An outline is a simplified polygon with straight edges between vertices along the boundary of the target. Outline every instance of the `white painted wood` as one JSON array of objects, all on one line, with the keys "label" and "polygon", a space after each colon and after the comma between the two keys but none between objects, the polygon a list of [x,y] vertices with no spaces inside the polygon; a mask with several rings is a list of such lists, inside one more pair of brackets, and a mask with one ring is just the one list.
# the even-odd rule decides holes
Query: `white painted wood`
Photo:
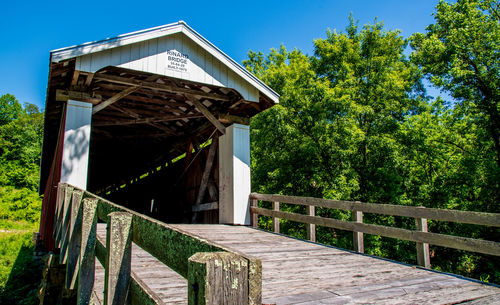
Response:
[{"label": "white painted wood", "polygon": [[226,128],[226,133],[219,138],[219,223],[246,225],[250,225],[249,200],[249,196],[251,188],[250,179],[250,131],[248,126],[238,124],[234,124]]},{"label": "white painted wood", "polygon": [[[104,67],[111,65],[142,71],[160,74],[209,84],[233,88],[239,91],[247,101],[259,102],[259,91],[276,103],[279,103],[279,95],[236,62],[183,22],[181,21],[172,24],[118,36],[117,37],[56,50],[51,52],[51,60],[54,62],[77,57],[77,67],[86,72],[95,72]],[[166,52],[170,50],[189,55],[189,59],[185,66],[185,70],[178,70],[168,69],[168,56]]]},{"label": "white painted wood", "polygon": [[61,182],[70,184],[79,188],[85,190],[87,185],[87,175],[89,151],[92,112],[92,104],[72,100],[68,100],[66,108],[65,131],[64,135],[63,152],[61,172]]}]

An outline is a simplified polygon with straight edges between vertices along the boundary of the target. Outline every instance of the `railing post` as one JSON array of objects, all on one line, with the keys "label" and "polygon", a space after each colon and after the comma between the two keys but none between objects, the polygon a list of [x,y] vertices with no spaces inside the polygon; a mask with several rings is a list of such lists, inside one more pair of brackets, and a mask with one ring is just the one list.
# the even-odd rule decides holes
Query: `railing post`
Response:
[{"label": "railing post", "polygon": [[62,231],[62,238],[60,254],[60,263],[65,264],[67,263],[69,243],[70,243],[73,226],[76,218],[76,213],[74,213],[73,206],[80,203],[82,192],[73,188],[69,187],[66,192],[65,198],[63,222]]},{"label": "railing post", "polygon": [[71,217],[70,215],[69,234],[69,239],[66,256],[66,273],[65,288],[69,290],[73,290],[76,284],[78,264],[80,252],[81,243],[82,215],[81,200],[82,201],[83,192],[76,189],[73,193],[72,203],[70,209]]},{"label": "railing post", "polygon": [[[70,209],[73,190],[73,187],[67,185],[65,189],[63,202],[62,202],[60,222],[60,231],[59,238],[60,236],[59,243],[55,245],[61,249],[61,253],[63,253],[63,249],[65,250],[67,243],[68,233],[69,235],[68,229],[68,225],[70,217]],[[60,263],[62,263],[63,255],[60,255]]]},{"label": "railing post", "polygon": [[104,305],[119,305],[126,304],[128,297],[128,288],[130,280],[131,264],[131,245],[132,223],[132,215],[124,212],[113,212],[108,215],[107,226],[106,251],[105,287],[104,300]]},{"label": "railing post", "polygon": [[[273,222],[274,232],[276,233],[280,233],[280,218],[276,217],[273,217],[272,222]],[[280,209],[280,203],[278,202],[273,202],[272,205],[274,211],[279,211]]]},{"label": "railing post", "polygon": [[67,190],[67,185],[59,182],[58,187],[56,201],[56,211],[54,219],[54,235],[55,245],[58,246],[61,238],[61,231],[63,216],[62,214],[65,196],[66,188]]},{"label": "railing post", "polygon": [[[258,214],[254,213],[251,213],[251,223],[252,227],[257,228],[258,226]],[[257,207],[258,205],[258,200],[256,199],[251,199],[251,207]]]},{"label": "railing post", "polygon": [[[364,234],[361,232],[353,232],[353,244],[354,250],[360,253],[364,253]],[[363,212],[361,211],[352,211],[352,218],[353,222],[362,223],[363,223]]]},{"label": "railing post", "polygon": [[[416,243],[417,253],[417,261],[418,265],[423,267],[426,268],[431,268],[430,263],[429,244],[427,243],[422,243],[418,242]],[[416,226],[417,230],[423,232],[428,232],[427,219],[425,218],[415,218]]]},{"label": "railing post", "polygon": [[188,265],[188,305],[207,305],[230,304],[249,304],[249,275],[248,260],[241,256],[233,253],[225,252],[198,252],[189,258]]},{"label": "railing post", "polygon": [[97,217],[97,199],[89,198],[83,200],[83,216],[81,234],[80,263],[78,277],[78,285],[77,304],[90,304],[94,284],[95,274],[95,253],[96,239]]},{"label": "railing post", "polygon": [[[316,226],[317,225],[308,223],[307,226],[307,236],[308,240],[313,241],[311,242],[316,242]],[[315,216],[315,206],[309,205],[307,207],[307,211],[309,216]]]}]

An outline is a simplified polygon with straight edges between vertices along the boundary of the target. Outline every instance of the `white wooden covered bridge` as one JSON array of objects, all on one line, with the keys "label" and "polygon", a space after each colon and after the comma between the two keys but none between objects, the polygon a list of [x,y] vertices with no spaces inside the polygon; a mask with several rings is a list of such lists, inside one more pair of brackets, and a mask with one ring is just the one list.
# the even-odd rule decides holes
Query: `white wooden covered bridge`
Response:
[{"label": "white wooden covered bridge", "polygon": [[[258,214],[273,217],[277,233],[280,218],[309,223],[309,238],[314,241],[314,224],[355,231],[358,252],[362,252],[362,232],[415,241],[419,250],[419,262],[428,267],[428,239],[434,244],[496,255],[500,254],[498,242],[448,237],[426,231],[425,217],[459,222],[465,214],[465,222],[500,227],[499,216],[485,213],[456,214],[434,210],[407,210],[389,207],[382,208],[337,202],[272,197],[250,193],[250,118],[279,102],[279,95],[187,25],[180,22],[52,51],[47,94],[40,189],[44,195],[39,241],[45,249],[61,254],[56,261],[66,266],[65,294],[82,304],[93,303],[122,304],[127,297],[131,303],[164,304],[185,303],[200,304],[238,303],[315,304],[375,303],[420,303],[499,302],[500,291],[498,287],[459,277],[430,271],[256,229]],[[378,231],[377,226],[362,223],[362,211],[418,218],[420,232],[391,228]],[[359,217],[352,223],[314,216],[314,206],[348,209]],[[309,205],[309,216],[278,211],[280,199],[291,203]],[[257,199],[274,202],[274,210],[266,210],[257,206]]]}]

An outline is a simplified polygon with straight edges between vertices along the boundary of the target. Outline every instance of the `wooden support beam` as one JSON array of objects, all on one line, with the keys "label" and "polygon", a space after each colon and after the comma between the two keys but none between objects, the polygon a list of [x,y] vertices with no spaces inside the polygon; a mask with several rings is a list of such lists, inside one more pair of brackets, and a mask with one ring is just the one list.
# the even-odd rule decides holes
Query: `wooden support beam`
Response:
[{"label": "wooden support beam", "polygon": [[144,81],[117,76],[99,73],[95,73],[94,78],[95,80],[99,80],[106,81],[114,83],[137,86],[140,86],[144,88],[152,89],[160,91],[164,91],[182,94],[189,94],[193,95],[198,98],[205,98],[223,101],[230,101],[230,98],[224,95],[211,93],[206,93],[201,91],[162,84],[154,82]]},{"label": "wooden support beam", "polygon": [[56,92],[56,101],[64,101],[64,102],[70,99],[72,100],[86,102],[95,104],[100,102],[102,101],[102,97],[98,95],[94,96],[87,92],[74,91],[68,90],[57,89]]},{"label": "wooden support beam", "polygon": [[80,74],[78,70],[74,70],[73,76],[72,78],[71,85],[72,87],[77,85],[78,77],[79,79],[79,74]]},{"label": "wooden support beam", "polygon": [[193,206],[192,207],[192,212],[198,212],[214,210],[218,209],[218,202],[211,202],[209,203],[198,204]]},{"label": "wooden support beam", "polygon": [[[174,131],[165,126],[161,125],[157,123],[146,123],[146,124],[161,130],[168,134],[173,135],[179,135],[180,133]],[[142,119],[141,116],[129,110],[122,107],[120,107],[116,105],[112,105],[111,107],[136,119]]]},{"label": "wooden support beam", "polygon": [[186,93],[185,95],[195,106],[218,130],[223,134],[225,134],[225,126],[221,123],[218,120],[195,96]]},{"label": "wooden support beam", "polygon": [[214,137],[210,146],[204,171],[203,172],[199,190],[197,195],[196,204],[200,204],[202,201],[206,191],[208,182],[213,165],[215,157],[215,154],[217,150],[218,146],[218,138]]},{"label": "wooden support beam", "polygon": [[118,305],[127,304],[128,293],[130,280],[131,264],[131,251],[132,229],[132,214],[124,212],[113,212],[108,215],[107,224],[106,253],[105,286],[104,305]]},{"label": "wooden support beam", "polygon": [[250,118],[243,117],[239,116],[224,114],[219,114],[218,116],[218,120],[223,123],[230,124],[236,123],[244,125],[250,125]]},{"label": "wooden support beam", "polygon": [[99,122],[92,122],[92,126],[117,126],[128,125],[143,124],[163,122],[171,121],[175,121],[183,119],[188,119],[205,117],[201,114],[192,114],[190,115],[163,115],[154,117],[125,120],[109,120],[107,119],[103,121]]},{"label": "wooden support beam", "polygon": [[94,114],[102,110],[108,106],[116,102],[126,96],[138,90],[141,87],[133,86],[135,87],[130,87],[122,91],[117,94],[93,107],[92,114]]}]

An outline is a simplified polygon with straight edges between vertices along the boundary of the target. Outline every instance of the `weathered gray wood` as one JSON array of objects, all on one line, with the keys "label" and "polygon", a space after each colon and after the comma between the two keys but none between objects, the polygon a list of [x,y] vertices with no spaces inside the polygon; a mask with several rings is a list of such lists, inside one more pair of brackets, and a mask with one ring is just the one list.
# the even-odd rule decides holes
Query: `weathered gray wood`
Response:
[{"label": "weathered gray wood", "polygon": [[328,208],[339,209],[354,211],[361,211],[367,213],[384,214],[388,215],[424,218],[445,221],[500,227],[500,219],[499,214],[492,213],[477,212],[454,210],[414,207],[415,206],[404,206],[385,204],[378,204],[326,199],[307,197],[288,196],[272,194],[265,194],[251,193],[249,198],[266,201],[278,201],[283,203],[287,203],[303,205],[311,205]]},{"label": "weathered gray wood", "polygon": [[231,124],[233,123],[237,123],[243,125],[250,125],[250,119],[245,117],[238,116],[225,114],[219,114],[217,119],[223,123]]},{"label": "weathered gray wood", "polygon": [[[311,242],[316,242],[316,228],[315,224],[307,224],[306,229],[307,227],[307,236],[308,240],[313,241]],[[310,216],[315,216],[315,207],[313,206],[307,206],[307,214]]]},{"label": "weathered gray wood", "polygon": [[132,215],[128,213],[118,212],[113,212],[108,215],[107,227],[108,226],[106,242],[106,259],[105,282],[105,287],[104,304],[122,305],[126,303],[129,297],[128,293],[130,280],[131,264]]},{"label": "weathered gray wood", "polygon": [[[430,261],[429,244],[427,243],[418,242],[416,243],[417,255],[417,264],[423,267],[428,268],[431,268]],[[423,232],[428,232],[427,219],[423,218],[415,218],[416,226],[417,230]]]},{"label": "weathered gray wood", "polygon": [[[68,249],[71,237],[72,227],[73,222],[74,224],[74,219],[72,213],[72,207],[77,201],[81,200],[81,192],[74,188],[72,189],[68,189],[65,197],[65,201],[63,209],[64,217],[63,215],[62,235],[60,251],[60,256],[59,256],[61,264],[66,264],[68,255]],[[70,192],[70,194],[67,193]]]},{"label": "weathered gray wood", "polygon": [[312,223],[322,226],[377,235],[417,242],[429,243],[434,245],[452,248],[474,252],[500,256],[500,243],[491,241],[481,240],[455,236],[426,232],[421,232],[384,226],[344,221],[335,219],[331,219],[277,211],[273,211],[261,208],[251,207],[251,213],[255,213],[266,216],[276,217],[304,223]]},{"label": "weathered gray wood", "polygon": [[231,304],[249,304],[248,260],[236,254],[225,252],[201,252],[195,254],[189,258],[188,287],[188,304],[193,305],[208,305]]},{"label": "weathered gray wood", "polygon": [[120,92],[108,99],[104,101],[93,107],[92,111],[92,115],[102,110],[108,106],[116,102],[126,96],[140,89],[140,86],[132,86]]},{"label": "weathered gray wood", "polygon": [[[257,228],[258,226],[258,214],[254,213],[252,214],[251,215],[251,225],[253,228]],[[251,199],[251,207],[253,207],[257,208],[258,206],[258,200],[256,199]]]},{"label": "weathered gray wood", "polygon": [[71,211],[69,230],[70,231],[69,240],[66,257],[66,273],[65,288],[71,290],[75,289],[78,276],[78,267],[80,252],[82,233],[81,231],[82,227],[82,217],[83,219],[82,210],[83,210],[81,205],[83,192],[75,189],[72,196],[72,203],[70,207]]},{"label": "weathered gray wood", "polygon": [[201,91],[189,89],[152,82],[137,80],[134,79],[106,74],[97,73],[93,76],[95,80],[103,80],[119,84],[140,86],[144,88],[152,89],[160,91],[164,91],[177,93],[184,94],[190,94],[197,98],[205,98],[218,100],[225,101],[230,101],[229,97],[219,94],[212,93],[208,93]]},{"label": "weathered gray wood", "polygon": [[218,208],[218,202],[212,202],[208,203],[200,204],[192,206],[192,212],[200,212],[204,211],[217,210]]},{"label": "weathered gray wood", "polygon": [[77,304],[89,304],[92,297],[92,293],[94,285],[95,271],[95,253],[96,241],[97,219],[97,199],[87,198],[84,199],[82,204],[83,216],[81,227],[81,237],[80,260],[78,278],[78,283]]},{"label": "weathered gray wood", "polygon": [[225,134],[225,127],[199,100],[194,96],[190,94],[185,94],[185,95],[195,106],[222,134]]},{"label": "weathered gray wood", "polygon": [[[360,253],[364,253],[364,238],[363,233],[359,232],[353,232],[353,244],[354,250]],[[353,211],[352,214],[352,220],[355,222],[359,223],[363,223],[363,212],[359,211]]]},{"label": "weathered gray wood", "polygon": [[196,204],[192,208],[193,213],[192,222],[194,223],[196,219],[196,216],[199,208],[198,205],[200,205],[205,195],[208,183],[209,178],[212,168],[214,162],[215,154],[217,150],[218,146],[218,138],[214,137],[210,146],[204,170],[202,176],[199,189],[196,200]]},{"label": "weathered gray wood", "polygon": [[54,235],[55,245],[60,248],[60,243],[62,236],[63,211],[65,196],[68,185],[63,183],[59,183],[58,186],[57,196],[56,201],[56,211],[54,221]]},{"label": "weathered gray wood", "polygon": [[[276,217],[273,217],[272,221],[273,223],[274,232],[276,233],[280,233],[280,219]],[[279,211],[280,209],[280,203],[275,201],[275,202],[272,203],[272,209],[275,211]]]}]

